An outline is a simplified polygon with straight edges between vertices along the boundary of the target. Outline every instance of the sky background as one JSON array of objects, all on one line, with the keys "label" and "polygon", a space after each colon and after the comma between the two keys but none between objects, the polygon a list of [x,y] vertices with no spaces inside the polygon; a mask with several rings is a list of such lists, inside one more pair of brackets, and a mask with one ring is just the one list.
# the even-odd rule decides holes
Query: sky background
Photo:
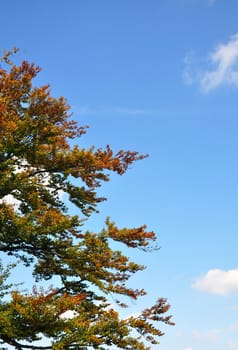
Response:
[{"label": "sky background", "polygon": [[237,256],[238,234],[238,167],[237,163],[238,143],[238,118],[237,114],[238,100],[238,0],[49,0],[1,1],[0,49],[19,47],[18,60],[27,59],[40,65],[43,69],[35,83],[39,85],[50,83],[53,95],[67,97],[75,117],[81,125],[90,125],[88,132],[80,141],[80,145],[101,147],[110,144],[114,150],[128,149],[150,154],[148,158],[135,164],[123,177],[113,176],[112,181],[101,188],[100,192],[107,197],[108,201],[100,205],[100,214],[92,217],[88,224],[91,229],[99,231],[108,215],[120,226],[134,227],[145,224],[157,233],[160,250],[150,254],[134,254],[131,256],[149,267],[132,280],[132,285],[147,288],[148,296],[130,307],[127,312],[134,313],[153,302],[160,296],[168,298],[176,327],[161,327],[166,333],[157,349],[166,350],[238,350],[238,260]]}]

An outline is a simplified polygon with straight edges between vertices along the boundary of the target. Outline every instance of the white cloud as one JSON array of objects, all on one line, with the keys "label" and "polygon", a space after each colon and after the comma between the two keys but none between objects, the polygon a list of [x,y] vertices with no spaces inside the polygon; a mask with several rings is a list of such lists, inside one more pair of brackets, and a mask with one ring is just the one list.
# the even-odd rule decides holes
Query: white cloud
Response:
[{"label": "white cloud", "polygon": [[203,276],[199,278],[194,282],[192,286],[195,288],[200,290],[204,292],[208,292],[213,294],[226,295],[234,292],[238,292],[238,267],[237,269],[233,269],[226,271],[219,269],[214,269],[210,270]]},{"label": "white cloud", "polygon": [[185,348],[184,350],[193,350],[190,346],[189,348]]},{"label": "white cloud", "polygon": [[206,92],[224,84],[238,85],[238,66],[237,68],[238,60],[238,33],[237,35],[232,36],[229,42],[225,44],[220,44],[214,51],[210,56],[211,63],[215,65],[215,69],[206,71],[203,75],[201,79],[201,86],[205,92]]},{"label": "white cloud", "polygon": [[227,85],[238,86],[238,33],[234,34],[227,43],[222,43],[217,46],[208,56],[208,61],[206,61],[206,66],[210,65],[209,69],[208,67],[200,68],[204,62],[202,59],[197,59],[194,54],[189,53],[185,56],[184,61],[184,67],[183,76],[184,82],[188,85],[195,83],[199,84],[203,92],[207,93],[223,85]]}]

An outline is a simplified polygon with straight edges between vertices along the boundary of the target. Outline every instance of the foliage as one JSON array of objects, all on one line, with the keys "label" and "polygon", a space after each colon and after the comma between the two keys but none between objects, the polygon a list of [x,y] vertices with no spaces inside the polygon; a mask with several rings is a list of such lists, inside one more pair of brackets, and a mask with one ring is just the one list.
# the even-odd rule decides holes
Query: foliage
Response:
[{"label": "foliage", "polygon": [[[158,337],[164,334],[156,327],[156,322],[161,321],[171,325],[171,316],[164,315],[170,307],[165,299],[158,299],[154,306],[143,311],[137,316],[121,319],[119,313],[111,306],[109,297],[113,297],[119,308],[127,306],[119,299],[126,296],[135,300],[140,296],[144,296],[146,291],[129,288],[127,282],[131,275],[145,268],[133,262],[119,250],[112,250],[111,242],[120,242],[129,247],[147,250],[156,239],[154,232],[148,232],[145,226],[120,229],[107,218],[104,228],[98,233],[83,230],[84,219],[97,210],[97,205],[105,199],[97,196],[97,188],[105,181],[109,181],[110,171],[122,175],[134,161],[145,158],[136,152],[121,150],[115,154],[108,145],[105,149],[86,149],[70,145],[70,140],[76,140],[86,132],[86,127],[79,127],[68,112],[69,107],[64,97],[52,98],[49,86],[33,87],[32,80],[40,71],[39,67],[24,60],[20,65],[13,64],[10,59],[13,52],[6,52],[2,58],[0,74],[0,250],[3,256],[9,255],[27,266],[32,266],[32,273],[37,285],[42,281],[58,282],[47,290],[34,286],[32,292],[21,291],[5,281],[11,270],[9,266],[5,269],[1,266],[0,277],[0,339],[3,345],[11,345],[17,349],[107,349],[112,346],[123,349],[147,350],[146,343],[158,344]],[[78,209],[79,215],[69,215],[64,199],[66,195]],[[51,346],[38,346],[35,342],[43,336],[51,340]],[[64,317],[64,312],[71,310],[71,317]]]}]

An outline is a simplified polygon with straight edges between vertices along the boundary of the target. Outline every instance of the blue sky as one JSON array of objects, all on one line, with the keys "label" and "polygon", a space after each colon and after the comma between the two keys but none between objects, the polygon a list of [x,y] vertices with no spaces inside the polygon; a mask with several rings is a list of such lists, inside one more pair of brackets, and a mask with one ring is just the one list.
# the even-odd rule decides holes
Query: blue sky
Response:
[{"label": "blue sky", "polygon": [[165,328],[166,334],[161,340],[160,348],[164,350],[238,350],[238,261],[237,256],[238,234],[238,167],[237,162],[238,140],[237,136],[238,124],[237,112],[238,102],[238,4],[236,0],[100,0],[38,1],[24,0],[1,3],[0,39],[2,48],[20,47],[19,59],[27,58],[43,67],[36,84],[50,83],[55,96],[63,95],[67,98],[80,124],[90,126],[88,133],[80,140],[82,147],[110,145],[116,150],[123,148],[148,153],[150,157],[134,165],[124,177],[113,176],[111,181],[100,190],[109,200],[100,206],[100,215],[92,217],[89,223],[93,229],[100,230],[106,216],[110,216],[119,226],[136,226],[146,223],[149,229],[158,232],[159,251],[148,255],[134,255],[136,259],[146,264],[148,269],[134,278],[133,284],[147,288],[149,296],[132,306],[128,312],[136,312],[160,296],[168,297],[176,327]]}]

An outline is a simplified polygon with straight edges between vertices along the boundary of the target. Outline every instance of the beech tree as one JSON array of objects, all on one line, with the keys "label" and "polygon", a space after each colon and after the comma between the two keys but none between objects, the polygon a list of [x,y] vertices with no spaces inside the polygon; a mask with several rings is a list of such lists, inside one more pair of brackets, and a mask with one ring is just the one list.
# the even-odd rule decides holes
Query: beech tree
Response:
[{"label": "beech tree", "polygon": [[[39,67],[26,61],[18,65],[11,62],[15,49],[4,54],[1,60],[0,77],[0,249],[2,257],[0,268],[0,333],[1,349],[7,349],[9,345],[18,350],[29,349],[112,349],[141,350],[150,349],[151,344],[159,344],[159,337],[164,334],[158,327],[158,323],[173,324],[167,312],[170,306],[165,298],[159,298],[154,304],[137,315],[122,318],[116,308],[127,307],[124,297],[135,300],[146,294],[145,289],[134,289],[129,287],[127,282],[131,276],[146,267],[134,262],[121,251],[112,248],[112,242],[119,242],[132,249],[150,250],[156,239],[155,233],[147,231],[146,226],[131,228],[119,228],[110,219],[106,219],[104,227],[97,233],[84,229],[84,220],[97,210],[97,205],[105,199],[97,195],[97,188],[105,181],[109,181],[110,173],[124,174],[132,163],[145,157],[135,152],[120,150],[115,154],[109,146],[104,149],[86,149],[79,146],[81,137],[86,131],[86,127],[79,127],[76,121],[72,120],[67,102],[63,97],[57,98],[52,97],[49,86],[35,87],[31,83],[40,71]],[[16,264],[23,264],[35,280],[32,290],[26,290],[22,285],[12,285],[8,280]],[[67,207],[70,202],[78,209],[78,215],[71,215]],[[49,338],[49,345],[39,345],[39,340]],[[65,316],[70,310],[70,317]],[[50,286],[43,288],[48,282]]]}]

